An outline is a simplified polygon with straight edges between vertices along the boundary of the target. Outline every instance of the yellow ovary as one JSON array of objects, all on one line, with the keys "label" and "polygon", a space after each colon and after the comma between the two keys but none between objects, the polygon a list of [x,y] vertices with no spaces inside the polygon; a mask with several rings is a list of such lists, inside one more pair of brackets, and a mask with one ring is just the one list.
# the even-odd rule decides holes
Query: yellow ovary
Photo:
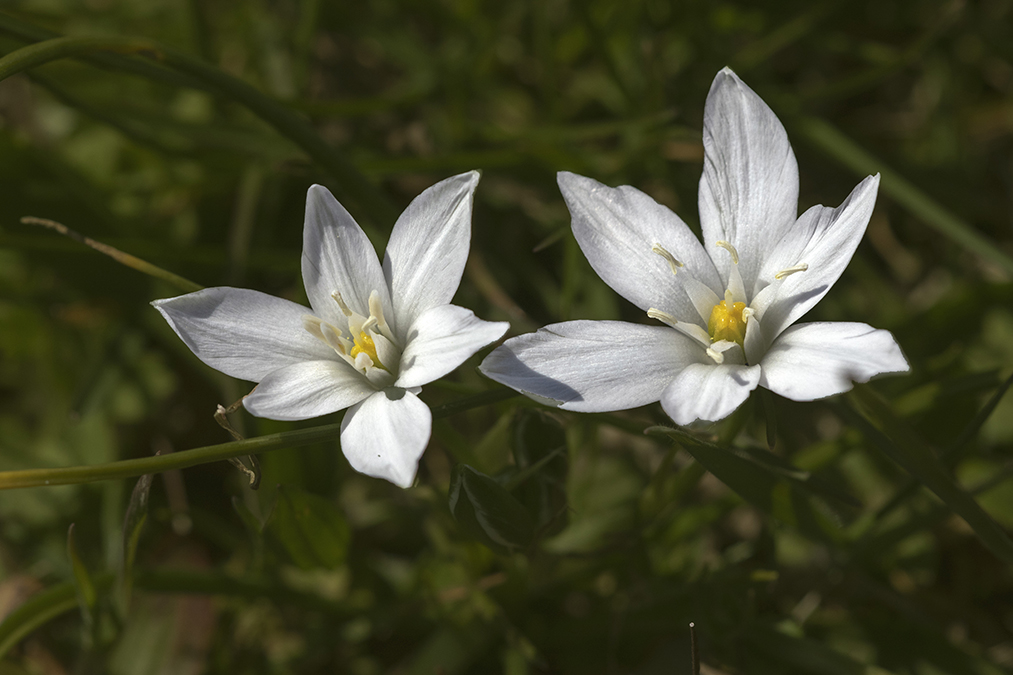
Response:
[{"label": "yellow ovary", "polygon": [[742,302],[734,302],[730,303],[726,300],[722,300],[713,307],[708,323],[708,332],[713,343],[722,340],[738,343],[741,347],[744,342],[746,323],[742,315],[746,305]]},{"label": "yellow ovary", "polygon": [[371,360],[374,366],[386,370],[388,370],[381,362],[377,355],[375,343],[372,337],[363,331],[354,340],[354,345],[351,350],[350,355],[353,359],[361,353],[366,354]]}]

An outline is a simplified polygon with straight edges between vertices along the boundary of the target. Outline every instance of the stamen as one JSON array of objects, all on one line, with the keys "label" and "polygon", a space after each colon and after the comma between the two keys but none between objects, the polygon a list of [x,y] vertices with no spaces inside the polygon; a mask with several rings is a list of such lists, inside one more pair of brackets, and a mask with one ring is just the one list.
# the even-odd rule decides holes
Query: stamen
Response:
[{"label": "stamen", "polygon": [[376,318],[376,325],[378,332],[393,343],[396,343],[394,336],[387,323],[384,316],[382,303],[378,292],[374,289],[369,296],[368,304],[371,316]]},{"label": "stamen", "polygon": [[668,263],[673,274],[673,275],[677,274],[679,268],[684,267],[684,264],[676,259],[673,254],[667,250],[658,243],[655,243],[652,247],[651,251],[663,257]]},{"label": "stamen", "polygon": [[679,322],[675,317],[668,313],[654,308],[649,308],[647,312],[648,317],[658,320],[674,328]]},{"label": "stamen", "polygon": [[346,316],[351,316],[352,312],[343,299],[340,293],[336,290],[332,292],[331,296],[337,303],[342,312]]},{"label": "stamen", "polygon": [[715,242],[716,246],[726,249],[731,255],[733,264],[738,265],[739,263],[739,257],[737,251],[733,245],[727,241],[721,240]]},{"label": "stamen", "polygon": [[647,312],[648,317],[659,320],[694,340],[706,348],[710,345],[710,337],[707,331],[695,323],[678,321],[675,317],[668,313],[651,307]]},{"label": "stamen", "polygon": [[334,327],[326,323],[322,323],[320,327],[324,342],[338,353],[344,355],[346,352],[345,341],[341,336],[340,332]]},{"label": "stamen", "polygon": [[368,332],[372,328],[378,324],[378,319],[372,315],[364,321],[361,326],[360,329],[361,332]]},{"label": "stamen", "polygon": [[725,352],[737,346],[736,342],[725,340],[720,340],[715,342],[705,350],[707,355],[717,364],[722,364],[724,361],[724,352]]},{"label": "stamen", "polygon": [[773,277],[777,280],[781,280],[794,273],[807,271],[808,267],[807,263],[802,263],[777,272]]},{"label": "stamen", "polygon": [[319,340],[325,341],[322,333],[321,326],[322,320],[315,316],[307,314],[302,316],[302,321],[304,329]]}]

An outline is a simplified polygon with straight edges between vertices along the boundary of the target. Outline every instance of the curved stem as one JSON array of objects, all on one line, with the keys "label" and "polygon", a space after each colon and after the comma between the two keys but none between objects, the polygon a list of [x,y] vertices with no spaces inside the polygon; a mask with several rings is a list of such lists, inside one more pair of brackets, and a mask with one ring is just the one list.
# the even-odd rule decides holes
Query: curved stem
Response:
[{"label": "curved stem", "polygon": [[61,58],[85,56],[99,52],[110,52],[143,57],[190,76],[208,86],[209,90],[239,102],[296,144],[337,179],[337,190],[342,200],[358,204],[376,224],[390,226],[399,214],[382,193],[349,163],[343,156],[321,139],[307,121],[281,104],[266,96],[249,84],[197,59],[149,40],[115,37],[60,37],[36,43],[10,53],[0,59],[0,80],[15,74]]},{"label": "curved stem", "polygon": [[[300,447],[323,441],[336,439],[340,433],[340,422],[304,429],[282,432],[244,440],[208,446],[157,456],[117,461],[98,465],[9,471],[0,472],[0,489],[4,489],[75,484],[120,478],[126,478],[190,467],[202,464],[287,448]],[[446,417],[473,408],[491,404],[519,395],[510,389],[496,389],[461,399],[433,409],[433,418]]]}]

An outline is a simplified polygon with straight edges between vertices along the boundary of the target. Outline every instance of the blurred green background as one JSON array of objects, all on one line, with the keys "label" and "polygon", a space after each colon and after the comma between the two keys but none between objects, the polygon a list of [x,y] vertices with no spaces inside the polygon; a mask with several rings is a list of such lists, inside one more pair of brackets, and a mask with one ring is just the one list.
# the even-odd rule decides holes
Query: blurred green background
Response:
[{"label": "blurred green background", "polygon": [[[0,674],[379,673],[690,673],[689,621],[696,623],[704,673],[993,674],[1013,669],[1013,543],[1013,396],[1000,387],[1013,371],[1013,1],[886,0],[817,3],[631,0],[468,0],[336,2],[317,0],[11,0],[0,6],[0,53],[60,35],[146,38],[185,55],[176,60],[111,52],[55,61],[0,81],[0,470],[70,466],[177,451],[229,441],[211,415],[249,390],[197,362],[147,303],[180,291],[19,218],[46,217],[204,285],[238,285],[305,302],[299,271],[305,191],[317,181],[331,187],[381,249],[398,212],[423,188],[453,173],[479,168],[470,265],[455,301],[489,320],[510,320],[513,334],[574,317],[648,320],[596,278],[573,239],[554,173],[563,169],[644,190],[696,228],[703,104],[714,73],[728,64],[775,109],[787,128],[801,167],[801,211],[816,203],[838,205],[865,174],[884,173],[869,231],[845,275],[808,319],[860,321],[893,331],[912,365],[912,374],[874,382],[858,396],[806,404],[757,395],[730,419],[672,437],[642,431],[667,420],[657,405],[609,416],[547,412],[518,397],[437,420],[416,487],[406,490],[353,473],[334,442],[264,454],[257,492],[226,462],[154,476],[145,519],[134,480],[0,492]],[[223,82],[178,65],[196,60],[251,85],[261,104],[289,110],[310,136],[252,113]],[[482,353],[421,395],[433,407],[497,388],[474,371]],[[298,425],[235,416],[248,437],[340,420],[339,415]]]}]

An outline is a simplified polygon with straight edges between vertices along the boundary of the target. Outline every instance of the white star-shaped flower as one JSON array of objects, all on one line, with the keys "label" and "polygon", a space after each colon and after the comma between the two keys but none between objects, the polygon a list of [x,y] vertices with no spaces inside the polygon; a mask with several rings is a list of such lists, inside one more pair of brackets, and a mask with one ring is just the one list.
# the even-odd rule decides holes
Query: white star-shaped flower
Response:
[{"label": "white star-shaped flower", "polygon": [[469,251],[473,192],[480,178],[476,171],[446,179],[421,193],[399,218],[392,231],[382,267],[369,240],[352,217],[323,186],[315,185],[308,190],[302,260],[303,279],[311,308],[252,290],[219,287],[152,302],[177,334],[202,362],[232,377],[259,383],[242,403],[255,416],[281,420],[302,420],[349,408],[342,421],[340,437],[343,452],[355,470],[406,487],[412,485],[420,457],[431,438],[431,410],[417,396],[422,386],[449,373],[482,347],[502,337],[509,324],[479,320],[470,310],[449,304],[459,286]]},{"label": "white star-shaped flower", "polygon": [[716,76],[706,102],[703,138],[706,159],[698,193],[703,245],[677,215],[633,187],[611,188],[579,175],[561,172],[557,180],[570,211],[575,238],[595,271],[611,288],[666,326],[652,326],[613,321],[574,321],[556,324],[509,340],[491,353],[479,367],[487,376],[529,396],[577,412],[599,412],[626,409],[660,401],[667,414],[679,424],[722,419],[735,410],[758,385],[796,401],[809,401],[840,393],[879,374],[905,372],[910,369],[891,333],[859,323],[827,322],[794,324],[826,294],[846,267],[864,233],[875,203],[879,175],[864,179],[838,209],[815,206],[797,218],[798,168],[784,128],[768,106],[727,67]]}]

